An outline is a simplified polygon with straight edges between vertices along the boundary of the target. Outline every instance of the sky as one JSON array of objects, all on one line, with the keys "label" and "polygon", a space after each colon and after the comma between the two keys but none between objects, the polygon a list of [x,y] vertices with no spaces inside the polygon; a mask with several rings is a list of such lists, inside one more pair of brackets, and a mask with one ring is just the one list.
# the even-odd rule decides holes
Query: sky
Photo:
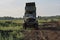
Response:
[{"label": "sky", "polygon": [[17,17],[23,17],[23,16],[25,12],[25,6],[26,2],[35,2],[36,3],[36,7],[37,11],[36,9],[37,16],[51,16],[60,15],[60,0],[0,0],[0,17],[6,16]]}]

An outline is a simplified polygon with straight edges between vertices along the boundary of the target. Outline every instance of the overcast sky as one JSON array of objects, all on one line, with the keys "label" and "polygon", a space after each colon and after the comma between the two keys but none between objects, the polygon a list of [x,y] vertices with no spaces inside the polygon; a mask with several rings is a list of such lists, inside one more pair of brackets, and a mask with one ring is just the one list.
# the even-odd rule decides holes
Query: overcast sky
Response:
[{"label": "overcast sky", "polygon": [[6,16],[19,17],[23,17],[23,16],[25,12],[25,3],[28,2],[35,2],[36,4],[37,11],[36,12],[38,17],[38,15],[41,16],[49,16],[60,15],[60,0],[0,0],[0,15],[1,17]]}]

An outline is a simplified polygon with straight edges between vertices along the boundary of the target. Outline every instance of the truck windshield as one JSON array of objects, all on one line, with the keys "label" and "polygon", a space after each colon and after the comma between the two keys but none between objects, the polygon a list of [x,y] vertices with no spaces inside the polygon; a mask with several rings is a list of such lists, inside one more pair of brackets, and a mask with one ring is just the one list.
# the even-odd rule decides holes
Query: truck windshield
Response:
[{"label": "truck windshield", "polygon": [[29,12],[29,14],[32,14],[34,12]]}]

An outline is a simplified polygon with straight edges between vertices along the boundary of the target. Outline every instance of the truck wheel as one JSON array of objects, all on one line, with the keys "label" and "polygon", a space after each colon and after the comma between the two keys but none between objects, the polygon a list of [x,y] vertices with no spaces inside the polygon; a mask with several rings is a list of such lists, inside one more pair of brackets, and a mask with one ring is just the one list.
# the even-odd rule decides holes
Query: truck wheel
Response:
[{"label": "truck wheel", "polygon": [[34,26],[37,31],[38,29],[38,24],[35,24]]},{"label": "truck wheel", "polygon": [[25,23],[23,25],[24,30],[25,28],[26,30],[26,26],[27,27]]}]

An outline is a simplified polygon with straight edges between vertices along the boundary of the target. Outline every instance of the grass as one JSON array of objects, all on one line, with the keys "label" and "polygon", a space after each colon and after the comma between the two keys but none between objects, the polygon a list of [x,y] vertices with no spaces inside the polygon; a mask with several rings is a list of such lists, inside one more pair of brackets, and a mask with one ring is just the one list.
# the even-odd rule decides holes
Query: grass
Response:
[{"label": "grass", "polygon": [[22,26],[18,27],[19,26],[15,27],[0,27],[0,30],[22,30],[24,28]]},{"label": "grass", "polygon": [[[10,37],[10,39],[8,37],[6,39],[13,40],[14,39],[13,36],[16,37],[15,40],[23,40],[24,36],[22,32],[19,32],[20,30],[23,30],[23,27],[22,24],[25,22],[23,20],[0,20],[0,23],[5,23],[6,21],[12,21],[12,23],[11,24],[9,24],[9,26],[6,27],[6,26],[2,26],[2,25],[0,26],[0,30],[12,30],[13,32],[11,32],[9,35],[10,35],[9,37]],[[41,22],[49,22],[49,20],[47,21],[47,20],[38,20],[39,23],[41,23]],[[15,24],[12,24],[12,23],[16,23],[16,24],[22,23],[20,24],[20,26],[17,26]],[[3,38],[2,40],[4,39],[5,40],[3,37],[1,37],[1,35],[0,35],[0,38]],[[12,24],[12,25],[11,24]]]},{"label": "grass", "polygon": [[[13,23],[10,24],[9,25],[9,26],[5,27],[7,26],[2,27],[4,26],[0,26],[0,30],[22,30],[23,29],[23,25],[22,24],[25,22],[22,20],[0,20],[0,22],[4,23],[4,25],[6,21],[10,21]],[[43,22],[49,22],[51,20],[49,19],[47,20],[38,20],[38,23],[41,24]],[[19,26],[18,25],[16,26],[15,24],[11,24],[14,23],[21,25]]]},{"label": "grass", "polygon": [[[0,20],[0,23],[4,23],[4,25],[6,21],[12,21],[12,23],[17,23],[15,24],[9,24],[9,26],[8,27],[4,26],[4,28],[1,24],[0,29],[1,30],[21,30],[23,28],[21,24],[23,23],[23,20]],[[19,27],[18,25],[16,26],[14,25],[21,23]]]}]

